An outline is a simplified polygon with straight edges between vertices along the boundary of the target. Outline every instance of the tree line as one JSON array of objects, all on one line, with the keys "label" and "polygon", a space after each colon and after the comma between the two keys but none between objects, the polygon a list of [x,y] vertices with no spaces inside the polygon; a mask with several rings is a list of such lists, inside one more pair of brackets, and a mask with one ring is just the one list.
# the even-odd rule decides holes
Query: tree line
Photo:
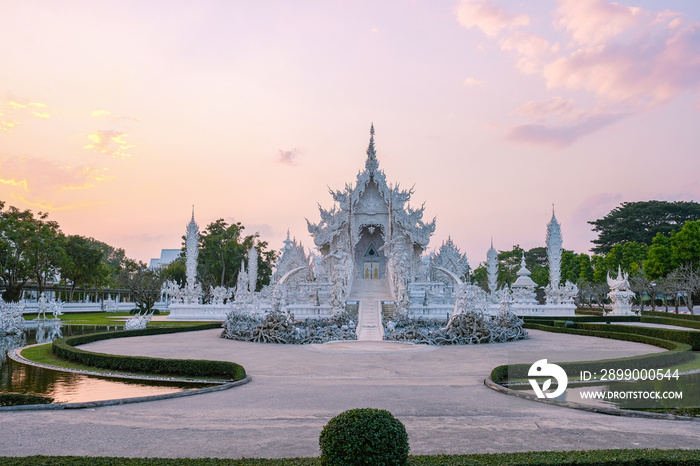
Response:
[{"label": "tree line", "polygon": [[[693,313],[693,298],[700,299],[700,204],[686,201],[670,202],[653,200],[638,202],[625,202],[600,219],[588,222],[599,235],[594,241],[593,255],[566,250],[562,253],[561,276],[563,285],[567,280],[579,286],[579,304],[604,305],[608,291],[607,274],[616,276],[619,269],[629,273],[632,290],[637,294],[637,303],[643,306],[647,302],[655,310],[658,300],[667,307],[671,303],[677,311],[681,302]],[[509,251],[498,251],[499,268],[498,279],[499,286],[514,283],[523,252],[534,283],[543,288],[549,283],[549,274],[545,247],[538,247],[525,251],[517,245]],[[483,262],[472,274],[472,282],[486,288],[487,284],[486,268]]]},{"label": "tree line", "polygon": [[[48,213],[20,209],[0,201],[0,284],[4,288],[2,299],[7,302],[15,302],[22,299],[25,286],[33,284],[41,294],[50,284],[64,287],[67,302],[73,301],[75,289],[103,290],[108,289],[125,289],[129,291],[136,305],[143,310],[151,309],[160,296],[162,283],[169,278],[183,285],[185,276],[184,247],[184,237],[181,257],[166,267],[156,270],[150,269],[145,263],[127,258],[123,249],[114,247],[93,238],[77,235],[67,235],[62,232],[58,223],[48,218]],[[241,222],[229,225],[222,218],[209,224],[200,236],[198,276],[206,292],[210,286],[234,286],[241,266],[241,261],[246,259],[248,250],[254,246],[258,251],[260,258],[258,268],[258,289],[268,283],[276,258],[276,251],[267,251],[267,243],[259,240],[258,234],[244,236]]]}]

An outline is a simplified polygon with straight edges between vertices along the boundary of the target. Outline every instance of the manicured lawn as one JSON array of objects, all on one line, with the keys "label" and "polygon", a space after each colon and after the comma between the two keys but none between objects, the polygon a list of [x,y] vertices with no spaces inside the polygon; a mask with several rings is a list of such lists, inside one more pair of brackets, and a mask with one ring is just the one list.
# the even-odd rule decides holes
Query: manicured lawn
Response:
[{"label": "manicured lawn", "polygon": [[[538,465],[543,466],[566,465],[591,466],[599,464],[629,466],[637,465],[662,466],[699,464],[700,458],[700,450],[603,450],[597,451],[532,452],[492,454],[409,456],[408,466],[533,466]],[[158,466],[311,466],[321,465],[321,458],[257,459],[216,459],[212,458],[198,459],[183,458],[179,459],[144,458],[31,456],[29,457],[0,457],[0,464],[11,466],[43,465],[48,466],[87,466],[118,465],[139,466],[143,465]]]}]

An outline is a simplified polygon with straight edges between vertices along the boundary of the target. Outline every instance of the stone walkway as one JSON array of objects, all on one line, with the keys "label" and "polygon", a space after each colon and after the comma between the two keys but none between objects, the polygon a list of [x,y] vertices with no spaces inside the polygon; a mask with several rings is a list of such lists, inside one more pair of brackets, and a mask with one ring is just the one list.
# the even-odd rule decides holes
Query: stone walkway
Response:
[{"label": "stone walkway", "polygon": [[[4,455],[96,455],[146,457],[278,457],[317,456],[319,432],[332,417],[347,409],[362,407],[387,408],[407,426],[412,454],[496,452],[626,448],[699,448],[700,422],[623,418],[551,406],[500,394],[484,386],[483,381],[494,366],[510,362],[529,362],[553,356],[559,348],[568,350],[573,359],[592,350],[617,357],[655,352],[659,349],[635,343],[532,331],[529,341],[475,346],[444,347],[420,351],[385,351],[380,348],[361,350],[352,345],[335,347],[267,345],[219,339],[218,329],[198,332],[107,340],[84,346],[92,351],[160,357],[193,358],[236,361],[245,367],[253,382],[225,391],[177,399],[91,409],[42,412],[14,412],[1,414],[0,452]],[[378,341],[354,345],[381,345]]]}]

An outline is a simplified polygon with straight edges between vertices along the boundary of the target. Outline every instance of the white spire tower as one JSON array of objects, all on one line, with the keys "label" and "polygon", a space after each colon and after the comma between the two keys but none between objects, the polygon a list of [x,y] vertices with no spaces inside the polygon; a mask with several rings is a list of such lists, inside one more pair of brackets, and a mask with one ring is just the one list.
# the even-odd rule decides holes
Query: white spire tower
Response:
[{"label": "white spire tower", "polygon": [[248,253],[248,278],[249,282],[248,287],[250,293],[254,293],[256,291],[258,271],[258,253],[255,247],[253,245]]},{"label": "white spire tower", "polygon": [[191,220],[187,226],[185,243],[186,245],[186,295],[188,302],[197,302],[199,296],[196,296],[195,288],[198,262],[198,255],[199,229],[194,217],[194,205],[192,208],[192,216]]},{"label": "white spire tower", "polygon": [[578,289],[573,285],[567,282],[565,286],[561,287],[561,272],[562,246],[563,242],[560,225],[556,218],[553,204],[552,209],[552,217],[550,221],[547,225],[546,244],[548,262],[549,266],[549,274],[550,282],[545,288],[546,303],[551,304],[558,305],[571,300],[574,294],[578,293]]},{"label": "white spire tower", "polygon": [[558,288],[561,281],[561,265],[563,240],[560,225],[556,218],[553,204],[552,209],[552,217],[550,221],[547,225],[546,242],[547,253],[549,268],[550,285],[554,288]]},{"label": "white spire tower", "polygon": [[498,262],[497,260],[498,254],[493,245],[493,239],[491,239],[491,246],[487,253],[487,260],[486,265],[488,281],[488,287],[493,299],[497,298],[495,294],[497,289],[498,269]]}]

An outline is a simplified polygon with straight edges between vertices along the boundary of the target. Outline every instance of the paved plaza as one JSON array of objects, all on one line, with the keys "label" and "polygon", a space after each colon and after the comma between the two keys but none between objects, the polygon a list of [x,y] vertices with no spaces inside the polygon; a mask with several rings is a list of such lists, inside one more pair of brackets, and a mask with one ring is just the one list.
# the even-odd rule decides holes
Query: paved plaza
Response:
[{"label": "paved plaza", "polygon": [[378,342],[316,346],[268,345],[219,339],[219,329],[187,333],[107,340],[83,346],[92,351],[158,357],[227,360],[243,364],[253,382],[229,390],[167,400],[90,409],[1,413],[3,434],[0,438],[1,455],[96,455],[142,457],[278,457],[319,456],[318,439],[321,429],[334,416],[347,409],[369,407],[387,409],[406,425],[412,454],[512,452],[516,451],[633,448],[700,448],[700,422],[645,419],[612,416],[547,405],[498,393],[482,384],[494,366],[510,362],[534,362],[532,356],[545,357],[555,349],[565,349],[574,353],[601,349],[616,357],[650,353],[660,349],[646,345],[605,339],[531,331],[527,341],[476,346],[418,347],[383,346]]}]

